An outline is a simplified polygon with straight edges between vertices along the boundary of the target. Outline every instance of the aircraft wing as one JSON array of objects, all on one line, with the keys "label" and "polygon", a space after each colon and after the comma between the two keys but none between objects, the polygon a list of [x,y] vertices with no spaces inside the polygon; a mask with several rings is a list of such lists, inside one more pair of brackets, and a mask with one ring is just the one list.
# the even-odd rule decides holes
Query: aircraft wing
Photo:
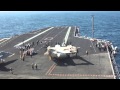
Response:
[{"label": "aircraft wing", "polygon": [[0,54],[0,59],[2,59],[6,58],[11,55],[12,55],[12,53],[1,51]]}]

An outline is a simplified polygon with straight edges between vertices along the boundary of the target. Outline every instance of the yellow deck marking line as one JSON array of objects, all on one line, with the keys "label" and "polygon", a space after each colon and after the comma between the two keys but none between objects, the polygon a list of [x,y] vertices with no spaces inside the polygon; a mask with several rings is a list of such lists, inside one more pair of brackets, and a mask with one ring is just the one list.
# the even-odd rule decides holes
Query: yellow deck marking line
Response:
[{"label": "yellow deck marking line", "polygon": [[49,69],[46,73],[45,75],[49,75],[48,74],[53,66],[56,64],[54,63]]}]

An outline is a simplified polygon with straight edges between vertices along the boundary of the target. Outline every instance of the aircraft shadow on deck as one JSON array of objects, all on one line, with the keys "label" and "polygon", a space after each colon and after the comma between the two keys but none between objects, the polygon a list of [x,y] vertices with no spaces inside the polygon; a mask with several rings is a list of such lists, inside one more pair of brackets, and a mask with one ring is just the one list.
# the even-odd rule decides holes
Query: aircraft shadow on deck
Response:
[{"label": "aircraft shadow on deck", "polygon": [[16,61],[18,60],[16,59],[14,60],[3,63],[0,64],[0,71],[10,71],[10,68],[9,68],[4,67],[10,64],[15,62]]},{"label": "aircraft shadow on deck", "polygon": [[[79,56],[75,57],[71,57],[63,59],[53,59],[53,60],[57,65],[58,66],[70,66],[83,65],[94,65],[94,64],[83,58]],[[84,61],[84,63],[78,63],[78,64],[74,62],[75,60],[76,59]]]}]

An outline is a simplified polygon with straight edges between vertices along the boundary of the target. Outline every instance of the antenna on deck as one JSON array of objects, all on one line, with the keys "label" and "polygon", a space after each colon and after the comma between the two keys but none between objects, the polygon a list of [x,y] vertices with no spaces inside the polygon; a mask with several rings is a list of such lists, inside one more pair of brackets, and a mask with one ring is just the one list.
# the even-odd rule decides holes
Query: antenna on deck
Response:
[{"label": "antenna on deck", "polygon": [[90,15],[92,16],[92,36],[94,39],[94,15]]}]

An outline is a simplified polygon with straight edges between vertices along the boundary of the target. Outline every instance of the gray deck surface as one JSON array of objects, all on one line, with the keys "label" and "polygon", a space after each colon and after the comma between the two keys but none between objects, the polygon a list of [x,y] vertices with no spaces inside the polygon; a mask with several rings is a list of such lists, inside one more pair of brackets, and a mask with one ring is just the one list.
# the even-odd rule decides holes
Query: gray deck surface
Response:
[{"label": "gray deck surface", "polygon": [[[19,55],[19,50],[14,47],[17,44],[49,28],[51,28],[50,27],[36,31],[25,34],[18,36],[12,38],[5,41],[6,42],[0,41],[0,51],[4,51],[9,52],[13,54],[14,55],[6,58],[5,57],[6,62],[1,64],[0,65],[0,78],[2,79],[6,78],[11,79],[17,78],[22,79],[41,79],[43,78],[48,79],[46,78],[55,79],[113,79],[114,77],[107,51],[101,51],[101,52],[95,47],[95,43],[97,42],[91,42],[90,40],[77,37],[74,37],[75,27],[72,27],[71,30],[68,40],[68,42],[71,42],[73,46],[74,45],[81,48],[79,50],[78,56],[77,58],[73,57],[61,60],[49,60],[47,56],[44,56],[44,52],[47,50],[44,48],[43,49],[44,43],[40,44],[40,42],[37,46],[36,41],[39,40],[43,42],[49,41],[48,39],[52,38],[50,45],[53,46],[58,42],[61,44],[63,43],[63,38],[64,40],[67,31],[69,27],[67,26],[63,26],[65,27],[55,27],[49,31],[25,43],[25,44],[30,43],[34,41],[35,42],[35,46],[34,47],[37,54],[32,57],[28,56],[25,59],[25,61],[20,60]],[[32,70],[31,64],[33,63],[37,63],[38,65],[38,70]],[[13,74],[10,73],[10,67],[14,68],[13,69]],[[86,50],[88,51],[89,55],[86,55]]]}]

